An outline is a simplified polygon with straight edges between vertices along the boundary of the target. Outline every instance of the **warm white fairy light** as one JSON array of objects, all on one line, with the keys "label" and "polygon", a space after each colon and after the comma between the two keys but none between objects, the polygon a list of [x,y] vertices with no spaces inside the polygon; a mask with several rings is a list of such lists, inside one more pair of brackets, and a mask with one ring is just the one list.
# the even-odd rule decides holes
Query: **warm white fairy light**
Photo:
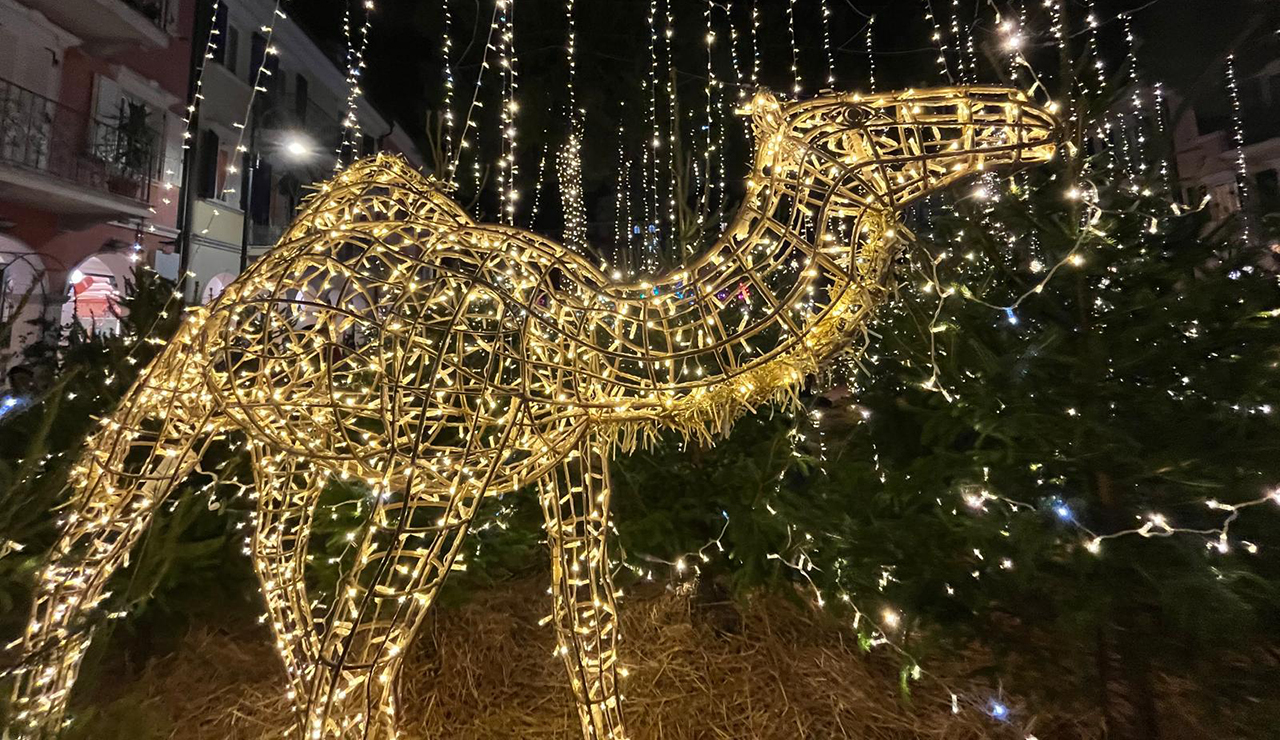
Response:
[{"label": "warm white fairy light", "polygon": [[877,88],[876,75],[875,53],[873,48],[875,15],[873,14],[868,19],[866,27],[866,36],[865,40],[866,54],[868,58],[868,72],[869,88],[870,92],[875,93]]},{"label": "warm white fairy light", "polygon": [[182,136],[182,149],[186,150],[191,147],[194,134],[191,129],[193,119],[201,103],[204,99],[203,90],[204,74],[209,62],[214,59],[217,51],[222,40],[216,22],[218,14],[222,7],[222,0],[213,0],[209,24],[209,33],[206,39],[204,52],[195,74],[194,98],[188,102],[183,117],[184,130]]},{"label": "warm white fairy light", "polygon": [[758,87],[761,62],[759,47],[759,38],[760,18],[758,4],[759,0],[752,0],[750,18],[750,36],[752,59],[750,79],[753,89]]},{"label": "warm white fairy light", "polygon": [[947,42],[941,25],[934,11],[931,0],[925,0],[925,8],[926,18],[932,23],[932,30],[931,39],[938,50],[938,55],[935,60],[942,75],[950,82],[955,81],[950,69],[947,56],[948,50]]},{"label": "warm white fairy light", "polygon": [[579,253],[584,253],[587,242],[586,217],[582,184],[581,145],[577,133],[571,131],[558,153],[556,164],[556,169],[564,220],[563,239],[565,246]]},{"label": "warm white fairy light", "polygon": [[[244,136],[254,109],[254,102],[259,94],[266,94],[270,90],[265,86],[272,73],[268,68],[272,57],[279,53],[273,42],[275,28],[278,21],[286,18],[285,14],[280,8],[280,0],[275,0],[269,24],[259,28],[264,38],[263,54],[258,67],[254,74],[254,81],[245,105],[245,110],[240,122],[233,124],[237,131],[236,145],[233,151],[238,155],[248,152],[248,148],[244,146]],[[218,199],[224,198],[228,192],[226,185],[230,180],[230,175],[236,174],[240,169],[233,163],[226,166],[227,177],[219,190]],[[211,224],[216,215],[216,210],[209,220]]]},{"label": "warm white fairy light", "polygon": [[957,64],[960,74],[961,83],[967,83],[972,81],[968,73],[968,69],[963,51],[962,44],[966,34],[962,33],[960,21],[960,0],[951,0],[950,31],[951,38],[955,40],[956,48]]},{"label": "warm white fairy light", "polygon": [[577,104],[576,89],[576,49],[575,0],[565,0],[565,15],[567,23],[566,57],[568,74],[567,81],[567,89],[569,104],[569,112],[571,125],[576,127],[580,117]]},{"label": "warm white fairy light", "polygon": [[618,150],[615,176],[614,199],[614,264],[625,264],[624,254],[627,250],[630,233],[626,222],[630,220],[625,217],[625,209],[626,171],[628,161],[626,156],[625,139],[625,126],[620,115],[620,121],[618,131]]},{"label": "warm white fairy light", "polygon": [[442,59],[444,93],[443,100],[443,120],[444,118],[442,156],[447,165],[447,170],[444,174],[451,186],[456,186],[455,174],[457,162],[454,153],[455,122],[454,109],[455,80],[453,71],[452,56],[453,43],[452,34],[452,15],[448,0],[441,0],[441,7],[443,15],[441,51]]},{"label": "warm white fairy light", "polygon": [[533,191],[532,204],[528,220],[529,228],[536,228],[536,222],[539,212],[545,177],[548,167],[547,157],[549,145],[545,129],[542,135],[543,147],[539,158],[537,175]]},{"label": "warm white fairy light", "polygon": [[648,27],[649,74],[644,84],[648,99],[649,138],[643,150],[645,171],[643,180],[645,225],[641,238],[641,258],[638,265],[643,273],[657,270],[658,252],[658,243],[661,237],[661,183],[664,179],[659,176],[663,137],[658,117],[659,66],[658,57],[658,0],[649,0]]},{"label": "warm white fairy light", "polygon": [[[346,74],[344,81],[347,88],[347,103],[351,101],[352,77],[352,70],[354,62],[354,39],[351,26],[352,20],[351,6],[349,1],[344,4],[342,27],[344,37]],[[349,130],[346,124],[346,117],[344,113],[340,135],[334,146],[332,171],[336,173],[340,171],[346,162],[344,154],[349,153]]]},{"label": "warm white fairy light", "polygon": [[[716,177],[717,147],[717,133],[717,114],[720,108],[716,101],[717,83],[714,60],[714,50],[717,39],[713,22],[714,0],[707,0],[704,8],[707,81],[704,92],[705,106],[705,135],[703,139],[703,168],[706,179],[705,196],[697,217],[699,226],[703,225],[707,213],[718,200],[719,193],[723,191],[723,175]],[[724,136],[721,128],[720,137]]]},{"label": "warm white fairy light", "polygon": [[342,123],[342,141],[339,147],[338,161],[334,168],[340,167],[349,158],[353,159],[358,156],[362,130],[358,115],[358,100],[363,94],[361,82],[365,65],[364,57],[367,47],[374,6],[373,0],[363,0],[364,19],[361,25],[358,42],[354,41],[347,27],[348,57],[348,65],[346,81],[347,89],[346,109]]},{"label": "warm white fairy light", "polygon": [[1241,104],[1237,80],[1234,53],[1228,55],[1226,65],[1226,80],[1231,108],[1232,138],[1236,148],[1236,160],[1237,200],[1241,210],[1242,240],[1247,243],[1250,239],[1250,226],[1247,212],[1248,196],[1248,168],[1245,151],[1245,138],[1243,125]]},{"label": "warm white fairy light", "polygon": [[[677,169],[683,165],[675,160],[677,141],[680,134],[676,118],[676,112],[679,108],[676,81],[676,63],[673,49],[675,33],[675,20],[671,5],[674,0],[665,0],[664,13],[663,49],[666,63],[667,119],[667,145],[664,149],[665,155],[665,176],[671,180],[676,177]],[[669,236],[675,239],[676,211],[675,188],[668,184],[666,201]]]},{"label": "warm white fairy light", "polygon": [[820,6],[823,46],[826,64],[826,84],[829,88],[833,88],[836,82],[835,65],[830,33],[830,22],[831,10],[827,0],[820,0]]},{"label": "warm white fairy light", "polygon": [[974,27],[976,26],[977,14],[982,6],[979,4],[975,4],[974,11],[974,20],[965,34],[964,55],[968,65],[968,77],[971,84],[976,83],[978,79],[977,64],[977,55],[975,45],[975,38]]},{"label": "warm white fairy light", "polygon": [[794,14],[796,0],[787,0],[786,15],[792,61],[791,68],[793,83],[791,91],[793,95],[798,95],[802,90],[802,76],[799,65],[799,53]]},{"label": "warm white fairy light", "polygon": [[1138,177],[1145,176],[1149,167],[1147,160],[1146,135],[1146,109],[1143,94],[1143,87],[1137,55],[1137,41],[1133,30],[1131,14],[1125,13],[1120,16],[1123,22],[1124,32],[1128,50],[1127,58],[1129,67],[1130,91],[1130,101],[1132,105],[1134,128],[1136,140],[1136,151],[1133,158]]},{"label": "warm white fairy light", "polygon": [[498,164],[499,220],[513,226],[519,193],[516,188],[518,172],[517,152],[518,74],[518,60],[515,48],[515,0],[497,0],[499,29],[498,38],[499,73],[502,89],[502,107],[499,118],[501,129],[501,144]]},{"label": "warm white fairy light", "polygon": [[486,73],[490,66],[489,61],[490,52],[494,49],[494,37],[496,33],[498,8],[495,3],[480,64],[477,71],[475,84],[472,91],[472,96],[465,115],[458,146],[454,151],[449,166],[449,173],[455,173],[464,150],[474,149],[471,168],[473,184],[478,197],[483,177],[481,161],[481,155],[478,138],[474,147],[469,137],[472,128],[476,126],[475,115],[477,108],[481,107],[479,100]]},{"label": "warm white fairy light", "polygon": [[1099,38],[1100,22],[1097,16],[1094,0],[1089,0],[1086,6],[1086,23],[1089,30],[1088,53],[1091,59],[1090,65],[1094,76],[1096,87],[1093,94],[1100,95],[1105,91],[1107,79],[1105,62],[1102,56],[1101,44]]},{"label": "warm white fairy light", "polygon": [[[1154,106],[1154,119],[1158,139],[1162,144],[1166,138],[1165,118],[1167,113],[1162,82],[1156,81],[1153,86]],[[1170,167],[1169,154],[1162,145],[1159,163],[1159,172],[1161,183],[1166,187],[1170,187]]]},{"label": "warm white fairy light", "polygon": [[736,98],[740,102],[747,97],[748,92],[743,71],[744,60],[740,63],[739,48],[739,35],[737,27],[733,20],[733,5],[732,0],[726,0],[723,7],[725,15],[726,24],[728,25],[730,34],[730,51],[731,65],[737,90]]},{"label": "warm white fairy light", "polygon": [[565,15],[567,23],[566,59],[567,65],[567,90],[569,105],[568,117],[569,127],[568,135],[557,156],[557,173],[564,220],[563,239],[567,247],[581,253],[586,250],[587,230],[583,187],[581,149],[582,145],[582,127],[581,112],[577,106],[576,83],[576,47],[575,0],[565,0]]}]

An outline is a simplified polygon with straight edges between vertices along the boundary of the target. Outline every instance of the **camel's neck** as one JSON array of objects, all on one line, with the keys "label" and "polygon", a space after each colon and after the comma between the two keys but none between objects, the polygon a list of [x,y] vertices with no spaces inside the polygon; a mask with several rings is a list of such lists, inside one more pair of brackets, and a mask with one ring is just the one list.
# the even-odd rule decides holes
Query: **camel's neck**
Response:
[{"label": "camel's neck", "polygon": [[602,312],[594,323],[597,346],[602,333],[613,335],[603,352],[608,396],[645,400],[676,409],[712,395],[731,394],[747,402],[792,384],[847,340],[849,321],[867,307],[869,285],[878,290],[883,269],[884,211],[833,196],[830,179],[814,164],[787,161],[785,152],[767,151],[758,157],[741,209],[710,251],[690,265],[653,282],[605,288],[607,303],[618,310]]}]

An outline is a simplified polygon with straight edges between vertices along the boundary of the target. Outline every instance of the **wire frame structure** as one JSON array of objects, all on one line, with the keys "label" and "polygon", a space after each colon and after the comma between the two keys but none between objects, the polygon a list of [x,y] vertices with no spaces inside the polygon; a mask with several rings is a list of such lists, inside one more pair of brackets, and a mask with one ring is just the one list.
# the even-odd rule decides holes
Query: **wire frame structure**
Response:
[{"label": "wire frame structure", "polygon": [[[391,738],[395,735],[395,682],[405,651],[450,571],[483,498],[536,485],[550,548],[554,627],[587,739],[624,739],[617,619],[607,547],[611,457],[647,442],[662,428],[712,440],[750,408],[792,397],[803,378],[840,350],[866,340],[866,323],[886,295],[902,237],[896,214],[906,205],[978,171],[1047,161],[1054,155],[1058,125],[1053,116],[1010,88],[968,87],[872,95],[834,94],[786,104],[763,92],[750,101],[757,147],[743,205],[723,235],[701,257],[663,277],[634,284],[614,284],[599,268],[549,238],[508,226],[475,223],[441,188],[392,155],[360,160],[319,188],[279,243],[207,307],[192,309],[177,336],[90,439],[74,473],[75,498],[40,581],[22,646],[29,660],[15,682],[15,735],[47,738],[58,731],[108,578],[123,564],[162,501],[193,468],[211,438],[236,432],[247,439],[254,463],[257,508],[251,553],[296,709],[298,738]],[[314,606],[304,576],[309,533],[320,493],[331,475],[364,480],[372,502],[354,560],[329,605]]]}]

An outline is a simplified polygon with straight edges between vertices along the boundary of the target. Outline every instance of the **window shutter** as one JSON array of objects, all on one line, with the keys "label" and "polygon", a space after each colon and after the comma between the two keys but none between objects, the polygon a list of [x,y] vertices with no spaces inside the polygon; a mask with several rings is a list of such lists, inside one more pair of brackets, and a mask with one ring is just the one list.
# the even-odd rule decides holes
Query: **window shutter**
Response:
[{"label": "window shutter", "polygon": [[218,176],[218,161],[220,145],[219,137],[212,130],[206,130],[200,133],[197,156],[198,162],[197,176],[198,174],[197,191],[198,196],[205,198],[213,198],[217,195],[216,191]]}]

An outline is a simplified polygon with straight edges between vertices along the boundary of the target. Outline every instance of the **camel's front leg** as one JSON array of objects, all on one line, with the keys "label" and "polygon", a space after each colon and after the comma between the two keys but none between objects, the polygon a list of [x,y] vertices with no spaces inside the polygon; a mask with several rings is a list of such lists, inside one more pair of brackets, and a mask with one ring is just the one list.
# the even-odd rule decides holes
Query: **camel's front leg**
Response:
[{"label": "camel's front leg", "polygon": [[39,738],[56,736],[63,721],[67,699],[89,643],[92,611],[107,595],[103,590],[112,574],[128,561],[129,553],[152,520],[153,512],[193,467],[215,427],[211,421],[215,404],[205,385],[201,313],[192,314],[168,348],[147,367],[113,413],[104,419],[101,428],[90,437],[70,477],[75,490],[73,504],[60,522],[62,530],[35,585],[31,618],[21,642],[25,659],[15,686],[11,732],[20,737]]},{"label": "camel's front leg", "polygon": [[618,740],[625,737],[621,707],[620,667],[617,661],[617,615],[609,563],[606,551],[610,488],[606,445],[596,434],[587,434],[574,452],[539,484],[551,554],[552,588],[558,647],[567,667],[587,740]]}]

